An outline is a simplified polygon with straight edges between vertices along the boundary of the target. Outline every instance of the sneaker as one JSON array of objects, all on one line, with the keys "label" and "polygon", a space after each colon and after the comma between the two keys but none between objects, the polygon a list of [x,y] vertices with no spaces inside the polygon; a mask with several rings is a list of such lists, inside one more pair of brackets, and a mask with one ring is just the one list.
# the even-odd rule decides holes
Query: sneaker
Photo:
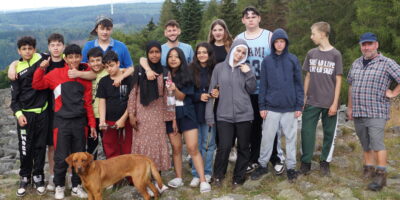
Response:
[{"label": "sneaker", "polygon": [[184,185],[182,178],[176,178],[172,179],[172,180],[168,182],[168,186],[173,187],[171,188],[176,188],[180,187]]},{"label": "sneaker", "polygon": [[330,176],[330,171],[329,162],[323,161],[322,161],[320,163],[320,172],[321,176]]},{"label": "sneaker", "polygon": [[229,155],[229,161],[232,162],[236,162],[237,158],[237,152],[236,147],[232,147],[231,151]]},{"label": "sneaker", "polygon": [[162,188],[159,188],[157,183],[155,181],[154,184],[158,190],[160,194],[169,189],[166,185],[165,186],[163,183]]},{"label": "sneaker", "polygon": [[276,175],[281,175],[285,170],[285,165],[282,163],[278,163],[273,167]]},{"label": "sneaker", "polygon": [[88,195],[87,194],[83,189],[81,185],[76,186],[78,187],[73,187],[71,191],[71,195],[79,198],[88,198]]},{"label": "sneaker", "polygon": [[251,180],[256,180],[260,179],[263,175],[268,173],[268,169],[269,168],[260,166],[252,173],[251,174]]},{"label": "sneaker", "polygon": [[297,179],[298,173],[295,169],[289,169],[288,171],[287,169],[287,174],[288,180],[291,184],[292,183]]},{"label": "sneaker", "polygon": [[217,187],[221,187],[223,183],[223,179],[218,178],[214,178],[214,176],[211,180],[211,184],[213,184],[213,186]]},{"label": "sneaker", "polygon": [[149,197],[154,197],[154,194],[152,190],[148,187],[147,188],[147,193],[151,196]]},{"label": "sneaker", "polygon": [[207,182],[201,182],[200,185],[200,193],[204,193],[212,191],[211,190],[211,185]]},{"label": "sneaker", "polygon": [[22,177],[21,176],[20,181],[19,187],[16,193],[17,196],[20,197],[24,196],[26,194],[26,190],[29,185],[31,181],[28,177]]},{"label": "sneaker", "polygon": [[193,177],[193,178],[190,183],[190,187],[198,187],[200,183],[200,179],[196,177]]},{"label": "sneaker", "polygon": [[301,162],[300,171],[301,174],[306,175],[310,174],[311,168],[311,163],[305,163]]},{"label": "sneaker", "polygon": [[55,186],[53,181],[54,177],[54,175],[53,175],[49,178],[48,183],[46,189],[48,191],[54,191],[55,190]]},{"label": "sneaker", "polygon": [[47,192],[46,191],[44,180],[42,177],[42,175],[35,175],[34,177],[33,175],[34,186],[36,189],[37,194],[39,195],[43,195]]},{"label": "sneaker", "polygon": [[65,189],[65,187],[57,186],[55,189],[55,199],[64,199],[65,195],[64,193]]},{"label": "sneaker", "polygon": [[251,173],[256,169],[251,166],[253,165],[248,165],[247,169],[246,167],[246,172],[245,173],[247,174]]},{"label": "sneaker", "polygon": [[206,180],[209,184],[211,181],[211,177],[212,179],[211,175],[206,174],[205,177]]}]

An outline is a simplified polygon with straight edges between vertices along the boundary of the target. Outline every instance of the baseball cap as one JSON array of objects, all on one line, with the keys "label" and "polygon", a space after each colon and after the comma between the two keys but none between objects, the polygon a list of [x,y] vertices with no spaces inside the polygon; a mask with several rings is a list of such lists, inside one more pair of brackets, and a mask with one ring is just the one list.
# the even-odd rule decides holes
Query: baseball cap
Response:
[{"label": "baseball cap", "polygon": [[106,16],[100,15],[102,16],[99,16],[97,17],[95,26],[91,32],[89,33],[92,35],[97,35],[97,34],[96,30],[99,24],[105,23],[109,22],[107,23],[111,23],[111,25],[113,24],[113,20],[110,18]]},{"label": "baseball cap", "polygon": [[363,34],[360,37],[359,43],[361,43],[361,44],[365,42],[374,42],[378,41],[377,38],[377,37],[374,33],[370,32],[367,32]]}]

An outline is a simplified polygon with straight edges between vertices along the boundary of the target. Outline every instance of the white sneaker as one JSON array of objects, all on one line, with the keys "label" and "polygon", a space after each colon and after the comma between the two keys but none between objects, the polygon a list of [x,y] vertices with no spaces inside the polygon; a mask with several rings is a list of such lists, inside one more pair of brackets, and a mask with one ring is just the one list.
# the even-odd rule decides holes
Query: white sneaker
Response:
[{"label": "white sneaker", "polygon": [[274,166],[275,174],[278,175],[282,174],[284,172],[285,168],[284,164],[280,163],[279,163]]},{"label": "white sneaker", "polygon": [[162,188],[160,189],[158,186],[157,182],[155,180],[154,183],[155,186],[158,190],[160,194],[169,189],[166,185],[162,184]]},{"label": "white sneaker", "polygon": [[53,181],[54,177],[54,175],[53,175],[49,178],[48,182],[47,187],[46,186],[47,191],[51,191],[51,192],[55,190],[55,186]]},{"label": "white sneaker", "polygon": [[38,195],[44,195],[46,192],[46,188],[44,186],[40,186],[36,188],[36,191]]},{"label": "white sneaker", "polygon": [[200,183],[200,179],[196,177],[193,177],[193,178],[190,183],[190,187],[198,187]]},{"label": "white sneaker", "polygon": [[168,182],[168,186],[173,187],[171,188],[176,188],[180,187],[184,185],[182,178],[176,178],[172,179],[172,180]]},{"label": "white sneaker", "polygon": [[64,193],[65,189],[65,187],[57,186],[55,189],[55,199],[64,199],[65,195]]},{"label": "white sneaker", "polygon": [[209,174],[205,175],[206,182],[210,183],[211,181],[211,177],[212,179],[211,175],[207,175]]},{"label": "white sneaker", "polygon": [[78,187],[73,187],[71,191],[71,195],[74,196],[78,197],[79,198],[88,198],[87,194],[83,189],[81,185],[76,186]]},{"label": "white sneaker", "polygon": [[201,182],[200,185],[200,193],[204,193],[212,191],[211,190],[211,185],[207,182]]},{"label": "white sneaker", "polygon": [[147,193],[151,196],[149,197],[154,197],[154,194],[152,190],[148,187],[147,188]]}]

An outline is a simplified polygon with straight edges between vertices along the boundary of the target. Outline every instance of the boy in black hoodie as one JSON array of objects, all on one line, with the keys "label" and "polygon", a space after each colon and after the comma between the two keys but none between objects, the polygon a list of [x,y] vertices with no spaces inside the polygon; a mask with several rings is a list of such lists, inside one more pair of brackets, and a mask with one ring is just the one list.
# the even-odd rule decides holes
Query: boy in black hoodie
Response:
[{"label": "boy in black hoodie", "polygon": [[250,175],[253,180],[258,179],[267,172],[267,163],[269,162],[273,148],[273,143],[277,131],[281,126],[286,138],[286,152],[287,156],[286,163],[288,180],[292,181],[297,178],[297,172],[295,171],[296,163],[297,118],[301,116],[303,104],[304,94],[301,77],[301,68],[298,60],[296,56],[288,52],[288,37],[286,33],[283,29],[276,29],[273,33],[271,41],[271,55],[264,58],[261,67],[259,101],[260,114],[263,119],[261,148],[259,160],[260,166]]}]

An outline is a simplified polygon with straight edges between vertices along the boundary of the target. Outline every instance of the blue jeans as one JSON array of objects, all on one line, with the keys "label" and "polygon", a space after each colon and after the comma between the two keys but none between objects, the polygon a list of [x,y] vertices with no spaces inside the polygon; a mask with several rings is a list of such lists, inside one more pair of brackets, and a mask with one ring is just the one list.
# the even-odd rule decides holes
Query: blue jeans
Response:
[{"label": "blue jeans", "polygon": [[[210,128],[206,123],[202,124],[199,124],[198,128],[199,132],[198,137],[198,144],[199,150],[202,156],[204,164],[204,174],[207,175],[212,175],[213,162],[214,153],[216,149],[215,136],[216,138],[216,127],[214,126]],[[197,173],[195,168],[193,164],[192,166],[192,173],[193,177],[199,177],[198,173]]]}]

